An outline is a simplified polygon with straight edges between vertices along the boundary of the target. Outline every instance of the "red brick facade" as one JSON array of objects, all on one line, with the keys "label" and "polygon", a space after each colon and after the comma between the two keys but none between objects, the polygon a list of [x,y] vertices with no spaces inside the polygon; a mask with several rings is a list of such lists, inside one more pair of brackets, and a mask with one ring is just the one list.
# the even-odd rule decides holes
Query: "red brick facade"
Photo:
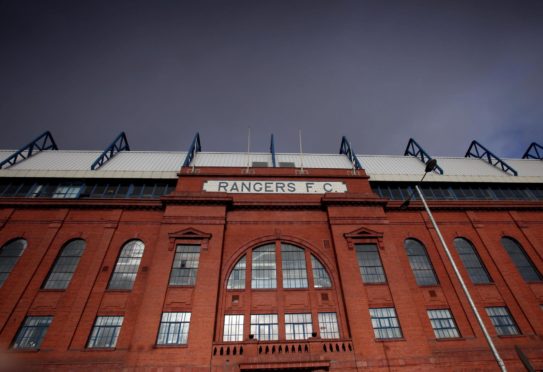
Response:
[{"label": "red brick facade", "polygon": [[[382,200],[373,193],[363,170],[354,176],[351,170],[310,170],[305,174],[297,174],[295,169],[253,169],[250,175],[237,168],[202,168],[193,173],[183,168],[175,192],[158,200],[110,200],[0,199],[0,245],[23,237],[29,244],[0,290],[0,358],[4,367],[18,369],[23,365],[35,370],[129,370],[178,371],[295,370],[380,371],[403,370],[497,370],[497,365],[426,214],[416,202],[407,210],[399,210],[399,202]],[[543,204],[539,202],[446,202],[431,202],[431,207],[449,246],[457,236],[471,240],[494,283],[473,285],[453,248],[453,254],[498,349],[509,370],[525,370],[514,346],[518,346],[535,368],[543,368],[543,283],[526,283],[499,242],[504,235],[518,241],[539,271],[543,272]],[[227,290],[226,285],[231,269],[243,255],[264,243],[288,242],[304,249],[307,258],[313,255],[322,263],[332,280],[332,289],[313,288],[311,275],[307,289],[251,289]],[[343,181],[349,190],[344,194],[291,195],[203,193],[203,182],[212,179],[231,179]],[[313,330],[318,330],[317,313],[336,312],[340,339],[326,340],[317,335],[306,340],[286,341],[284,313],[312,313]],[[74,237],[86,240],[86,247],[67,290],[47,290],[41,288],[61,248]],[[132,290],[107,290],[108,284],[122,245],[133,238],[143,241],[145,249]],[[195,286],[168,286],[176,244],[200,244],[199,266]],[[188,344],[179,346],[157,346],[157,337],[162,312],[191,312]],[[417,286],[404,246],[405,238],[417,238],[425,247],[440,284],[433,286]],[[18,350],[10,347],[26,316],[52,315],[53,319],[39,350]],[[361,278],[354,244],[375,242],[386,274],[386,284],[364,284]],[[96,316],[125,316],[115,349],[90,349],[86,347]],[[391,340],[375,340],[369,308],[395,308],[403,337]],[[275,341],[250,340],[250,314],[278,314],[279,339]],[[436,339],[427,314],[428,309],[450,309],[461,337],[452,339]],[[507,306],[521,333],[517,336],[498,336],[484,308],[492,306]],[[244,314],[243,342],[223,342],[224,314]],[[278,284],[283,274],[278,264]]]}]

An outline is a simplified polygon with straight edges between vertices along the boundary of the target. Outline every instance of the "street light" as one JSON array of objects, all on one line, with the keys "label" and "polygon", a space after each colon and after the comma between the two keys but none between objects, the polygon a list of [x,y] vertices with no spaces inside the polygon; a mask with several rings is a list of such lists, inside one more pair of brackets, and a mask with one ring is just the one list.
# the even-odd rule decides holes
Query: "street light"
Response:
[{"label": "street light", "polygon": [[[505,365],[499,354],[477,309],[469,291],[463,279],[447,245],[427,203],[419,186],[422,182],[427,174],[432,171],[437,167],[437,161],[434,159],[430,159],[426,164],[424,177],[414,186],[422,202],[442,245],[458,279],[467,298],[471,308],[484,335],[496,361],[502,371],[506,372],[507,370]],[[400,207],[400,209],[405,209],[409,204],[414,193],[414,190],[408,199],[404,201]]]}]

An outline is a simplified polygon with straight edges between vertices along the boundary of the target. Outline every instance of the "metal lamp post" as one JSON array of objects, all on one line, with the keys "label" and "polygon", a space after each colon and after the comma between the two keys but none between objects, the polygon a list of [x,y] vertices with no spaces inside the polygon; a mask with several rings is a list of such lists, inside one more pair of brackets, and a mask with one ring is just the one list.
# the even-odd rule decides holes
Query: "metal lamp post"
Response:
[{"label": "metal lamp post", "polygon": [[[460,283],[464,293],[467,298],[471,308],[491,350],[496,361],[502,371],[506,372],[507,370],[505,365],[486,328],[469,291],[452,256],[450,251],[425,199],[419,185],[425,178],[426,174],[434,170],[437,166],[437,162],[434,158],[427,162],[425,169],[425,174],[415,186],[415,188],[422,202],[442,245],[449,260],[454,270],[456,276]],[[403,209],[407,208],[414,193],[411,193],[410,197],[405,201],[402,204],[400,208]]]}]

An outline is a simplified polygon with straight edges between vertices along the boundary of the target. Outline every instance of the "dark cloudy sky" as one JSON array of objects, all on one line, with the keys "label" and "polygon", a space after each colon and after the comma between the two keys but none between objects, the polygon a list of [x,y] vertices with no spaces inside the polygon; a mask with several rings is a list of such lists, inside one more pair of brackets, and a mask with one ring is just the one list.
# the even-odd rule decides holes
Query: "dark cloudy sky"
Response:
[{"label": "dark cloudy sky", "polygon": [[248,126],[252,131],[253,151],[268,151],[269,135],[275,133],[277,152],[298,152],[298,128],[302,129],[304,152],[337,153],[341,136],[346,134],[359,154],[401,154],[412,136],[433,155],[463,156],[471,140],[475,138],[501,156],[519,157],[533,140],[543,145],[543,1],[314,1],[113,1],[0,0],[0,148],[16,148],[49,128],[62,149],[103,149],[121,130],[125,130],[133,150],[186,150],[195,132],[200,131],[204,151],[246,151]]}]

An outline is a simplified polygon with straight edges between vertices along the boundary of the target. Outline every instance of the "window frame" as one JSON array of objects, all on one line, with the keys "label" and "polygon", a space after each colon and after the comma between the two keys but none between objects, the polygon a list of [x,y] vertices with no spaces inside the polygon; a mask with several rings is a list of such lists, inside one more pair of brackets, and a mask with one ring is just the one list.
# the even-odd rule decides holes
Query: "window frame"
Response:
[{"label": "window frame", "polygon": [[[168,283],[168,287],[195,287],[197,282],[198,273],[200,264],[200,257],[202,253],[202,244],[193,243],[185,243],[179,242],[175,244],[173,261],[170,272]],[[186,283],[175,281],[175,279],[180,280],[180,278],[188,278]],[[190,275],[174,275],[174,273],[187,273]],[[179,267],[176,266],[176,261],[179,261]],[[184,253],[182,249],[187,249]],[[189,264],[195,266],[187,266]],[[183,262],[185,262],[184,266],[183,268]],[[193,258],[197,255],[196,259]]]},{"label": "window frame", "polygon": [[[290,243],[281,242],[280,249],[281,262],[282,284],[282,289],[308,289],[309,287],[308,268],[306,250]],[[289,272],[291,274],[284,275]],[[289,259],[294,258],[296,259]]]},{"label": "window frame", "polygon": [[[374,336],[376,340],[396,340],[404,338],[403,333],[395,307],[381,307],[377,308],[369,308],[370,319],[374,332]],[[392,310],[394,316],[390,316],[390,314],[384,314],[387,316],[381,316],[378,313],[375,317],[371,310],[377,311],[386,310]],[[390,337],[381,337],[383,331],[388,334],[390,329],[393,333],[397,332],[400,334]],[[391,327],[386,325],[385,323],[391,323],[390,319],[394,319],[396,326]],[[378,327],[375,326],[377,322]]]},{"label": "window frame", "polygon": [[[521,331],[512,315],[507,306],[489,306],[485,308],[486,313],[495,329],[497,336],[506,336],[504,337],[513,336],[520,336],[522,335]],[[506,314],[490,314],[489,309],[495,310],[497,309],[504,310]],[[503,331],[504,327],[509,328],[511,327],[515,329],[516,333],[504,333]],[[506,319],[510,320],[504,324],[496,324],[500,323],[499,319]]]},{"label": "window frame", "polygon": [[[406,252],[411,270],[412,273],[418,286],[422,287],[439,286],[440,283],[436,273],[432,262],[425,245],[421,241],[413,237],[409,237],[404,240],[404,248]],[[418,245],[422,250],[420,251],[424,254],[416,254],[414,255],[409,253],[409,250],[407,245],[408,241],[412,241]],[[430,277],[421,276],[417,275],[423,272],[431,272],[433,277],[433,283],[421,283],[424,279]],[[413,262],[412,258],[416,257],[424,257],[420,262]],[[423,268],[416,268],[415,265],[423,263],[421,264],[428,264],[428,266]]]},{"label": "window frame", "polygon": [[[40,350],[41,345],[43,342],[47,332],[54,318],[52,315],[43,316],[31,315],[27,315],[24,319],[19,328],[11,344],[11,349],[16,350]],[[27,344],[29,337],[24,337],[30,332],[32,336],[36,336],[36,331],[39,337],[35,346],[19,346],[25,338],[28,339],[24,342]],[[33,320],[39,321],[40,318],[49,322],[46,326],[37,324],[38,325],[27,325],[26,323]]]},{"label": "window frame", "polygon": [[[462,263],[462,265],[466,271],[472,283],[476,285],[479,284],[490,284],[494,283],[494,282],[488,271],[475,246],[472,241],[462,236],[458,236],[453,240],[453,244],[455,248],[456,252]],[[466,263],[468,259],[467,257],[465,261],[464,258],[462,258],[468,256],[459,252],[457,241],[464,241],[471,250],[471,255],[474,261],[478,262],[479,267],[471,266],[467,267]],[[474,281],[474,275],[477,275],[472,271],[477,270],[483,272],[486,276],[488,281]]]},{"label": "window frame", "polygon": [[[355,253],[358,266],[359,267],[360,277],[362,281],[365,285],[374,285],[387,284],[388,281],[384,267],[383,262],[380,255],[380,245],[376,242],[355,242]],[[360,259],[358,248],[362,246],[375,246],[375,252],[364,252],[367,253],[375,253],[380,265],[363,265],[364,261]],[[364,273],[362,268],[380,268],[381,273]],[[378,281],[365,277],[365,275],[376,276],[382,276],[382,278]]]},{"label": "window frame", "polygon": [[[244,314],[235,313],[231,314],[224,314],[223,321],[223,329],[222,342],[240,342],[244,341],[244,328],[245,324],[244,320],[245,318]],[[230,319],[235,320],[235,322],[226,322],[227,318]],[[238,332],[232,334],[230,331],[234,329]],[[239,332],[241,329],[241,333]],[[241,322],[238,321],[241,320]]]},{"label": "window frame", "polygon": [[[114,268],[108,282],[107,289],[109,291],[131,291],[135,284],[143,256],[145,253],[145,244],[142,240],[138,239],[131,239],[124,243],[119,251],[115,264]],[[129,260],[139,258],[139,260],[135,271],[125,271],[117,272],[117,268],[121,259],[121,258]],[[142,250],[141,256],[137,257],[128,256],[123,256],[124,249],[129,247],[129,244],[141,242]],[[129,288],[121,287],[113,287],[111,283],[117,282],[122,283],[123,281],[113,279],[118,274],[128,274],[133,274],[133,279],[131,280]],[[128,266],[135,266],[133,265],[125,265]]]},{"label": "window frame", "polygon": [[[304,340],[311,338],[314,332],[313,325],[313,318],[311,312],[304,312],[306,313],[299,312],[295,313],[285,312],[284,317],[285,340],[289,341]],[[291,317],[295,318],[298,316],[309,317],[309,322],[306,318],[304,321],[299,321],[294,319],[290,321],[286,318]],[[300,326],[303,331],[300,333],[297,332]],[[289,326],[291,326],[292,332],[289,333]],[[302,335],[302,337],[297,337],[298,335]]]},{"label": "window frame", "polygon": [[[86,349],[116,349],[118,341],[124,320],[124,315],[97,315],[90,332],[89,337],[86,344]],[[96,346],[95,342],[98,339],[105,339],[106,337],[100,336],[102,332],[107,332],[105,331],[109,329],[113,329],[113,333],[106,338],[113,341],[113,344],[110,346]],[[103,324],[97,325],[98,321],[103,319],[105,320],[109,318],[115,318],[118,322],[120,319],[120,324]],[[95,335],[95,329],[97,330]]]},{"label": "window frame", "polygon": [[[279,318],[277,313],[267,313],[265,314],[250,314],[250,334],[253,335],[253,338],[259,341],[279,341]],[[263,333],[259,331],[264,328],[267,331]],[[264,334],[266,336],[263,338],[259,337]]]},{"label": "window frame", "polygon": [[[188,339],[190,331],[191,312],[178,312],[168,311],[166,312],[162,312],[157,335],[156,345],[161,347],[165,346],[168,347],[183,346],[188,345]],[[171,316],[174,315],[181,315],[181,320],[177,321],[178,320],[173,321],[170,319],[164,319],[165,316]],[[177,340],[181,340],[181,342],[167,342],[170,338],[170,335],[175,335]],[[162,334],[166,342],[164,342],[160,343]],[[166,328],[166,333],[161,331]],[[173,327],[174,331],[171,331]]]},{"label": "window frame", "polygon": [[[277,241],[272,242],[274,243],[269,243],[257,246],[251,249],[251,290],[278,290],[278,268]],[[270,264],[273,263],[273,269],[260,269],[255,265],[255,256],[254,252],[258,250],[262,250],[262,253],[273,253],[273,261],[268,259],[266,260],[258,261],[260,266],[264,267],[266,263]],[[265,278],[255,278],[255,272],[260,271],[267,272],[271,272],[273,271],[273,275]],[[260,282],[266,283],[268,282],[272,284],[266,284],[265,286],[261,286],[257,283],[262,283]],[[263,248],[267,248],[267,251],[263,250]]]},{"label": "window frame", "polygon": [[[526,283],[539,283],[543,282],[543,276],[534,263],[530,256],[523,247],[518,240],[513,238],[509,236],[502,236],[500,239],[500,243],[503,249],[505,250],[513,265],[516,269],[519,274]],[[511,247],[515,247],[517,249],[516,256],[512,255],[504,243],[505,240],[511,242]],[[525,262],[521,264],[514,257],[519,257],[523,258]],[[529,277],[529,275],[534,275],[538,278],[535,280]],[[525,272],[526,268],[529,268],[533,273]]]},{"label": "window frame", "polygon": [[[7,281],[11,273],[12,273],[20,259],[22,257],[28,246],[28,241],[21,237],[17,237],[9,240],[0,247],[0,269],[4,270],[4,267],[9,268],[9,271],[0,271],[0,289],[4,285],[5,281]],[[6,248],[13,244],[17,242],[22,242],[23,246],[20,252],[17,256],[11,255],[4,255]],[[7,258],[8,262],[8,265],[2,264],[2,260]],[[12,263],[9,263],[9,258],[12,258]]]},{"label": "window frame", "polygon": [[[63,245],[58,253],[52,266],[47,276],[42,285],[41,289],[46,290],[66,290],[69,286],[74,275],[78,267],[80,261],[85,251],[86,246],[86,242],[84,239],[76,238],[68,241]],[[54,274],[69,274],[69,279],[61,281],[59,280],[54,280],[54,282],[66,282],[65,287],[52,287],[48,286]],[[66,249],[70,248],[70,245],[77,242],[82,242],[83,246],[81,252],[78,256],[74,255],[64,255]],[[62,259],[71,259],[69,258],[77,259],[75,263],[70,265],[71,271],[55,271],[59,265],[64,265],[60,263]]]},{"label": "window frame", "polygon": [[[323,311],[318,313],[318,321],[319,335],[321,339],[329,340],[340,339],[341,336],[340,329],[336,312]],[[323,332],[322,329],[327,327],[327,325],[331,325],[332,330]],[[334,337],[328,337],[327,334],[333,334]],[[333,321],[330,321],[332,313],[333,315]],[[336,333],[338,337],[335,337]]]},{"label": "window frame", "polygon": [[[427,309],[427,315],[433,330],[436,339],[457,339],[462,337],[457,324],[451,310],[448,308],[436,308],[432,309]],[[438,312],[447,312],[449,317],[441,317],[431,318],[431,312],[435,313]],[[451,329],[454,332],[456,332],[456,336],[440,336],[440,334],[444,334],[442,332],[446,331],[450,332]],[[448,322],[449,327],[441,327],[442,323],[446,321]]]}]

